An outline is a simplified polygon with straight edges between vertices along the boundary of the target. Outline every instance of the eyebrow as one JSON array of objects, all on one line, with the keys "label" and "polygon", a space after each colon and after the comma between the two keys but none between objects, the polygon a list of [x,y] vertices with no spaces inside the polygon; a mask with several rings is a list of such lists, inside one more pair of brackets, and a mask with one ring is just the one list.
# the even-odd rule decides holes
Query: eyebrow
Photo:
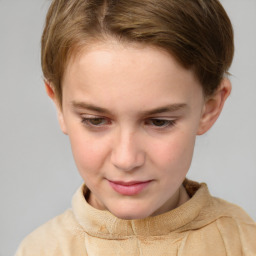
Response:
[{"label": "eyebrow", "polygon": [[[140,112],[141,115],[151,115],[163,113],[168,112],[174,112],[188,107],[188,105],[184,103],[178,103],[174,104],[171,104],[159,107],[154,109],[143,111]],[[84,109],[89,110],[103,114],[109,114],[110,116],[111,112],[108,109],[98,106],[84,102],[80,102],[72,101],[71,104],[74,109]]]},{"label": "eyebrow", "polygon": [[179,103],[175,104],[171,104],[166,106],[159,107],[151,110],[143,111],[142,112],[143,115],[151,115],[163,113],[168,112],[173,112],[183,109],[187,107],[187,104],[183,103]]},{"label": "eyebrow", "polygon": [[101,107],[91,104],[84,102],[80,102],[72,101],[71,104],[73,108],[82,109],[90,110],[96,112],[104,114],[111,114],[110,111],[105,108]]}]

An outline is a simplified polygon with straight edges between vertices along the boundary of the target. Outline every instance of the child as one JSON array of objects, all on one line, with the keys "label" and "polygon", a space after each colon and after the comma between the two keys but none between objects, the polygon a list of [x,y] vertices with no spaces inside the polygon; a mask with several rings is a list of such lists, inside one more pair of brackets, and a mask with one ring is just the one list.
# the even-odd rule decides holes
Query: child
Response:
[{"label": "child", "polygon": [[226,12],[217,0],[193,0],[189,1],[175,0],[114,0],[110,1],[88,0],[53,0],[47,16],[46,23],[42,39],[42,65],[47,93],[56,105],[60,125],[63,132],[69,136],[76,165],[85,183],[73,196],[72,209],[55,218],[36,230],[23,241],[16,255],[45,255],[49,256],[70,255],[147,255],[256,255],[256,226],[252,219],[239,207],[211,196],[206,185],[187,180],[186,176],[191,163],[196,136],[206,133],[217,119],[231,90],[230,82],[225,76],[232,61],[234,48],[232,27]]}]

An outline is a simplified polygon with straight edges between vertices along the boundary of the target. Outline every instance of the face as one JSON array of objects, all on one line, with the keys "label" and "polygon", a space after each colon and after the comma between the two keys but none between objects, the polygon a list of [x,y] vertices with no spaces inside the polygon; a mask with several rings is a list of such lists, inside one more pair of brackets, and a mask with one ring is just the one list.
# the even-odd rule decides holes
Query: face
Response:
[{"label": "face", "polygon": [[107,209],[117,217],[125,219],[138,219],[163,213],[173,208],[178,197],[181,185],[190,167],[196,136],[200,128],[205,109],[205,102],[201,87],[191,70],[187,70],[180,66],[172,56],[160,49],[142,45],[123,44],[115,42],[106,42],[86,49],[68,65],[63,81],[63,98],[62,107],[59,111],[59,117],[62,130],[69,136],[73,154],[77,167],[85,183],[91,192],[89,202],[94,207],[98,209]]}]

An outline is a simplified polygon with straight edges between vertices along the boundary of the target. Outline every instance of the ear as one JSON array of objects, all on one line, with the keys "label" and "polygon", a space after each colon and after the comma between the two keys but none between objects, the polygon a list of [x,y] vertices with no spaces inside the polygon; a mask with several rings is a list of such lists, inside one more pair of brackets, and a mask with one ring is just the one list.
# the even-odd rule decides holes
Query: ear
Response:
[{"label": "ear", "polygon": [[228,78],[223,78],[220,85],[216,92],[211,96],[205,99],[205,101],[203,109],[199,126],[197,133],[197,135],[201,135],[208,131],[211,128],[218,118],[221,112],[225,102],[231,92],[231,84]]},{"label": "ear", "polygon": [[60,126],[61,129],[64,134],[67,134],[67,130],[65,122],[61,105],[58,99],[57,98],[56,94],[53,87],[49,82],[45,80],[45,87],[47,95],[49,96],[54,103],[56,107],[58,118],[58,119]]}]

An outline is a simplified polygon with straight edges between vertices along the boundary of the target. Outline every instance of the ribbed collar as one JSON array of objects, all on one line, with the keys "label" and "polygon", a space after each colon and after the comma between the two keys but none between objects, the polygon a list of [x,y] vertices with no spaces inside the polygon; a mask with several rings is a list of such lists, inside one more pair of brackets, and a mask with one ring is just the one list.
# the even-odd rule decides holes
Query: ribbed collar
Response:
[{"label": "ribbed collar", "polygon": [[85,199],[84,194],[87,189],[85,185],[82,185],[75,194],[72,201],[73,212],[78,222],[85,232],[92,236],[107,239],[124,239],[131,236],[160,236],[165,235],[188,224],[193,221],[211,200],[211,196],[205,183],[200,184],[186,180],[184,185],[191,197],[187,202],[175,209],[163,214],[156,216],[138,220],[123,220],[116,217],[108,211],[100,210],[96,209],[89,205]]}]

